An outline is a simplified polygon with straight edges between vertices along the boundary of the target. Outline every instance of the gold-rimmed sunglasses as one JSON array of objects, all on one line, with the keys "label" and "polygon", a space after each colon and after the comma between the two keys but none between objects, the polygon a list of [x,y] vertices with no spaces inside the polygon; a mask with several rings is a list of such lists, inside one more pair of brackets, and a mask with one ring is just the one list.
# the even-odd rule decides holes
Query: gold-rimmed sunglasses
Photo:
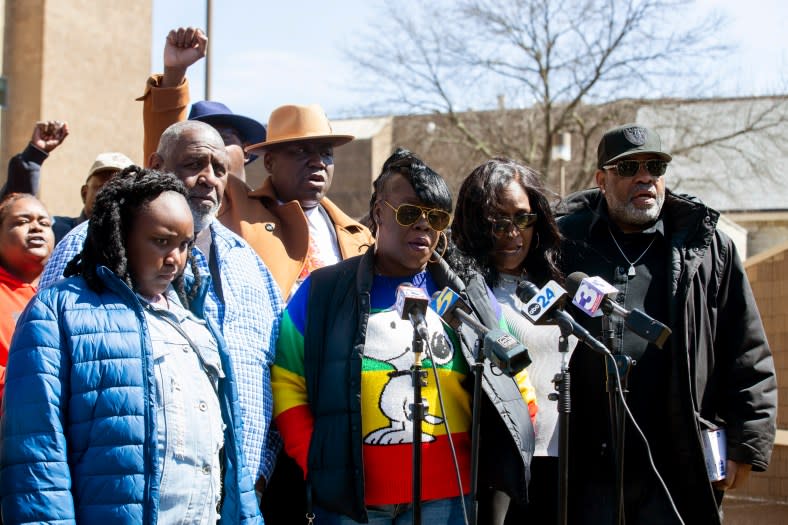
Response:
[{"label": "gold-rimmed sunglasses", "polygon": [[409,227],[416,223],[423,217],[425,217],[430,227],[434,230],[439,232],[444,230],[449,226],[451,218],[450,214],[444,210],[403,203],[396,208],[387,201],[382,201],[395,212],[395,219],[400,226]]}]

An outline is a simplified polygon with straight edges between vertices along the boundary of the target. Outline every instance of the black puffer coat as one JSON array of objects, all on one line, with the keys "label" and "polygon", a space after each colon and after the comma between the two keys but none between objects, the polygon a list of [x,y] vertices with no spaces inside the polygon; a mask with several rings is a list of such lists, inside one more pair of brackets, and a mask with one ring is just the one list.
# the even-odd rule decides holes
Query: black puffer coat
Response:
[{"label": "black puffer coat", "polygon": [[[670,434],[675,437],[676,465],[682,465],[681,487],[670,487],[688,504],[679,510],[687,523],[720,523],[718,504],[722,496],[713,489],[706,474],[701,441],[701,419],[714,422],[726,428],[728,459],[752,465],[754,471],[764,471],[768,465],[775,435],[777,393],[774,364],[751,288],[732,241],[715,227],[720,214],[692,198],[667,191],[662,216],[669,248],[669,325],[672,330],[670,345],[671,372],[667,382]],[[599,190],[588,190],[568,196],[559,212],[559,226],[566,240],[563,246],[564,272],[582,271],[590,275],[603,275],[610,269],[598,267],[604,258],[599,249],[587,241],[600,219],[603,198]],[[599,423],[586,414],[574,414],[571,429],[580,433]],[[569,455],[572,462],[583,462],[585,458]],[[584,372],[574,369],[574,377]]]}]

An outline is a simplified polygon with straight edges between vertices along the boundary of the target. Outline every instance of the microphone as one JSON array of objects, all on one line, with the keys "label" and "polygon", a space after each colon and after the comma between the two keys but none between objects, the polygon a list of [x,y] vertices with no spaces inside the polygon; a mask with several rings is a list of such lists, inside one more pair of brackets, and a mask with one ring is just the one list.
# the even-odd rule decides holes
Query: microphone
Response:
[{"label": "microphone", "polygon": [[556,323],[561,327],[562,333],[566,330],[597,353],[609,354],[608,349],[567,313],[559,308],[560,302],[567,293],[560,285],[551,280],[541,289],[529,281],[521,279],[516,291],[517,296],[525,305],[521,312],[534,325]]},{"label": "microphone", "polygon": [[[563,302],[563,298],[568,292],[551,279],[540,291],[533,283],[524,280],[518,283],[517,295],[525,304],[524,309],[530,321],[534,324],[555,324],[555,320],[550,314],[554,308],[558,307]],[[531,298],[526,301],[521,293],[521,290],[527,290],[527,296]]]},{"label": "microphone", "polygon": [[428,334],[425,316],[429,299],[424,291],[410,283],[402,283],[397,287],[395,308],[401,319],[410,321],[419,337],[423,340],[428,340]]},{"label": "microphone", "polygon": [[460,325],[464,324],[473,330],[478,336],[483,338],[482,348],[485,356],[507,376],[514,376],[531,363],[530,357],[526,348],[513,337],[499,328],[489,329],[476,319],[471,310],[470,306],[455,292],[449,286],[434,294],[430,302],[430,307],[450,326],[458,333]]},{"label": "microphone", "polygon": [[473,329],[477,334],[482,335],[488,330],[482,323],[477,320],[473,316],[470,306],[455,292],[450,287],[446,287],[442,290],[436,291],[431,298],[429,306],[450,326],[456,331],[464,323]]},{"label": "microphone", "polygon": [[672,332],[670,328],[638,309],[626,310],[614,300],[618,290],[599,276],[590,277],[582,272],[574,272],[567,277],[567,287],[573,295],[573,302],[578,308],[591,317],[597,317],[603,314],[622,318],[625,322],[625,326],[634,333],[661,349]]}]

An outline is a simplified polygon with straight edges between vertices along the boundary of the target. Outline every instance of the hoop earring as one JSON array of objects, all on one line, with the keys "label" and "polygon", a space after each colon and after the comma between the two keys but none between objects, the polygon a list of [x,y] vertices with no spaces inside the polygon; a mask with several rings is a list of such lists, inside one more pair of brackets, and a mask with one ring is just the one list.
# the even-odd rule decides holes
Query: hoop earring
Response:
[{"label": "hoop earring", "polygon": [[536,244],[532,247],[535,249],[539,247],[540,241],[539,232],[536,232],[535,236],[536,238]]},{"label": "hoop earring", "polygon": [[[447,250],[448,246],[448,240],[444,231],[439,231],[439,240],[438,244],[440,244],[441,237],[444,241],[444,245],[442,251],[438,254],[439,258],[433,261],[431,256],[428,262],[431,263],[438,263],[443,256]],[[437,249],[437,244],[436,247]]]}]

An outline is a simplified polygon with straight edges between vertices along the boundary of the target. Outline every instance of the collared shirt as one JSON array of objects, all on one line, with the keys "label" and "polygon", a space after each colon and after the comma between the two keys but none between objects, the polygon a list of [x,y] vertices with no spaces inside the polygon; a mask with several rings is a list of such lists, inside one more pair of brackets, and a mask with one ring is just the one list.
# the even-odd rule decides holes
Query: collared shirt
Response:
[{"label": "collared shirt", "polygon": [[291,290],[289,297],[291,297],[311,272],[322,267],[335,264],[342,260],[335,230],[330,218],[324,208],[319,205],[309,210],[303,210],[308,222],[309,232],[309,243],[307,255],[304,265]]},{"label": "collared shirt", "polygon": [[[283,302],[279,290],[268,269],[246,242],[216,221],[211,222],[212,244],[222,282],[222,302],[212,285],[206,299],[205,316],[221,328],[236,375],[243,426],[243,448],[247,467],[255,480],[261,476],[269,480],[281,442],[278,435],[270,427],[273,405],[270,382],[270,367],[274,360]],[[45,288],[60,279],[67,263],[80,252],[87,234],[88,221],[75,228],[55,247],[42,275],[39,288]],[[193,251],[200,274],[206,276],[210,275],[207,257],[195,246]],[[192,273],[188,264],[185,272]]]}]

